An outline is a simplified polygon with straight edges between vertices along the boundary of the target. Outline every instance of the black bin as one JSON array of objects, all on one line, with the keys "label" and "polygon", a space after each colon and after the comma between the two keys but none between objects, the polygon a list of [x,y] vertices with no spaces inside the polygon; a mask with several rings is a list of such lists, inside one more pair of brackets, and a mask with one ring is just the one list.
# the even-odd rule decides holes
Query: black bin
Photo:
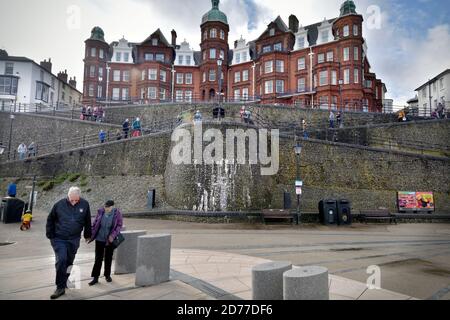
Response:
[{"label": "black bin", "polygon": [[337,207],[338,225],[351,225],[353,219],[351,209],[351,202],[347,200],[343,199],[337,201]]},{"label": "black bin", "polygon": [[337,201],[333,199],[324,199],[326,200],[321,200],[319,203],[319,218],[321,223],[325,225],[335,225],[338,223],[337,208]]},{"label": "black bin", "polygon": [[21,223],[22,219],[22,215],[24,211],[25,203],[25,202],[19,199],[15,198],[4,198],[3,200],[2,198],[1,211],[1,216],[2,222],[5,224],[16,223]]},{"label": "black bin", "polygon": [[288,192],[284,192],[284,205],[283,209],[288,210],[292,208],[291,194]]}]

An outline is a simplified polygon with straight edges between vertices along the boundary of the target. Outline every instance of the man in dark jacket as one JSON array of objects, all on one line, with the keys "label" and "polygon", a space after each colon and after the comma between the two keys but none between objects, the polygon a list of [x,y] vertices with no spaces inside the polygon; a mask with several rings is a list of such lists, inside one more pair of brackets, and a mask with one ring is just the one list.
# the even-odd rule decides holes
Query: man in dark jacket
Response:
[{"label": "man in dark jacket", "polygon": [[55,253],[56,263],[56,283],[57,289],[50,299],[56,299],[64,295],[67,287],[67,281],[70,275],[70,270],[73,264],[77,252],[80,245],[81,234],[84,228],[84,237],[87,243],[90,241],[92,232],[91,227],[91,215],[89,203],[85,200],[81,198],[81,192],[79,188],[71,187],[68,193],[68,197],[56,203],[48,216],[46,228],[46,236],[50,241]]}]

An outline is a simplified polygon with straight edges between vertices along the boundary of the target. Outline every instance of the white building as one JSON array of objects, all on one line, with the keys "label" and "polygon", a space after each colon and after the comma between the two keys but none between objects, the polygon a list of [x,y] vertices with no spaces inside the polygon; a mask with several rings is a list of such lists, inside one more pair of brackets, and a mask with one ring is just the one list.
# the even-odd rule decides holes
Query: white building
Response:
[{"label": "white building", "polygon": [[234,50],[233,57],[232,65],[235,65],[248,62],[251,60],[250,51],[250,45],[246,43],[246,40],[242,38],[242,35],[241,38],[235,42],[235,46]]},{"label": "white building", "polygon": [[443,72],[437,76],[427,82],[414,91],[417,91],[418,100],[419,114],[422,116],[430,116],[432,112],[436,110],[440,102],[447,108],[450,106],[450,69],[448,69]]},{"label": "white building", "polygon": [[194,54],[194,50],[192,49],[191,48],[189,43],[185,41],[183,42],[182,42],[179,48],[176,48],[176,56],[175,65],[178,66],[195,66]]},{"label": "white building", "polygon": [[51,72],[52,65],[51,60],[48,61],[44,60],[40,65],[29,58],[9,56],[6,51],[0,49],[0,109],[6,105],[16,105],[16,110],[20,110],[28,111],[38,104],[44,107],[56,106],[59,108],[65,106],[76,106],[80,104],[82,95],[76,88],[76,82],[74,78],[67,82],[67,72],[61,73],[57,76]]}]

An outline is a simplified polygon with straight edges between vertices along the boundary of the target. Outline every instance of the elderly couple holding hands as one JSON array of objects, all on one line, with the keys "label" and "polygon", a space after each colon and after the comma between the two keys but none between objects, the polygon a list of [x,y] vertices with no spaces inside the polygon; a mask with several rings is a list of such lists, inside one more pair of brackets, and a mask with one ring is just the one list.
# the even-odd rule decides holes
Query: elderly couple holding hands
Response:
[{"label": "elderly couple holding hands", "polygon": [[112,282],[111,271],[113,252],[123,239],[120,234],[123,224],[123,217],[121,213],[115,206],[114,201],[110,200],[106,202],[103,208],[99,209],[93,224],[91,222],[91,213],[89,204],[86,200],[81,198],[81,193],[80,189],[76,187],[71,187],[66,198],[58,201],[53,207],[47,219],[46,232],[46,236],[50,241],[55,254],[56,280],[56,290],[50,299],[57,299],[64,295],[71,269],[80,245],[81,235],[84,229],[84,238],[87,243],[95,242],[95,262],[91,275],[93,279],[88,285],[92,286],[98,283],[104,259],[104,275],[107,282]]}]

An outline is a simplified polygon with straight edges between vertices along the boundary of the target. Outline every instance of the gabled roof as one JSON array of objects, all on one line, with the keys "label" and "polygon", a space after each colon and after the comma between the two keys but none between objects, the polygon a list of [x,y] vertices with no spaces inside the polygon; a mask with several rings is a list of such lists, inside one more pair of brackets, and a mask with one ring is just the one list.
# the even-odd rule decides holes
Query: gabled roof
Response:
[{"label": "gabled roof", "polygon": [[283,32],[291,32],[286,24],[281,17],[282,16],[278,16],[275,20],[270,23],[269,24],[266,29],[256,40],[257,41],[261,39],[269,30],[271,25],[274,24],[275,24],[278,29]]},{"label": "gabled roof", "polygon": [[419,87],[414,91],[418,91],[420,90],[425,86],[434,82],[440,78],[441,77],[445,75],[450,72],[450,69],[447,69],[435,77]]},{"label": "gabled roof", "polygon": [[158,36],[161,41],[164,45],[168,47],[172,47],[172,46],[167,40],[160,29],[158,28],[155,32],[145,39],[140,45],[142,45],[150,41],[151,41],[152,37],[153,39],[155,35]]}]

